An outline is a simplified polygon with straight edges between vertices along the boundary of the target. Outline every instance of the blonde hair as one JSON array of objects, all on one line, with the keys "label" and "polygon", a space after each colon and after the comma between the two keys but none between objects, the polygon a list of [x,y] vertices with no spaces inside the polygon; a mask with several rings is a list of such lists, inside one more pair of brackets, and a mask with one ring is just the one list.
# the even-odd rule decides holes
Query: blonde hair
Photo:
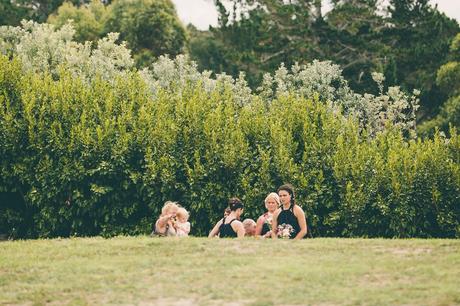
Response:
[{"label": "blonde hair", "polygon": [[167,211],[173,208],[179,209],[178,208],[180,207],[177,202],[170,201],[166,201],[163,207],[162,208],[161,213],[162,211],[162,215],[166,214]]},{"label": "blonde hair", "polygon": [[274,199],[275,201],[278,205],[279,207],[280,203],[280,199],[278,194],[274,192],[273,192],[269,194],[268,194],[264,201],[264,202],[266,205],[269,199]]},{"label": "blonde hair", "polygon": [[183,207],[179,207],[179,209],[177,211],[176,215],[177,217],[181,217],[185,218],[186,222],[188,220],[189,216],[189,212],[184,208]]},{"label": "blonde hair", "polygon": [[256,222],[252,219],[246,218],[248,219],[245,219],[242,223],[245,228],[253,225],[256,225]]}]

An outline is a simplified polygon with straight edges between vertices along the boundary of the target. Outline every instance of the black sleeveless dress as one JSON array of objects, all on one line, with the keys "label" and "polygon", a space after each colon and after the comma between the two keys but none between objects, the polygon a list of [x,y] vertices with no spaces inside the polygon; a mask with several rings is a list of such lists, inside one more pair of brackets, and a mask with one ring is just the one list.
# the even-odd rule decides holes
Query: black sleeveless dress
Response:
[{"label": "black sleeveless dress", "polygon": [[236,220],[236,219],[231,220],[228,224],[225,224],[225,218],[224,218],[220,227],[219,228],[219,237],[222,238],[236,238],[237,236],[237,234],[233,229],[231,225],[232,222]]},{"label": "black sleeveless dress", "polygon": [[288,225],[288,224],[292,226],[293,230],[293,232],[291,232],[289,238],[293,240],[300,231],[300,226],[296,217],[293,212],[294,204],[290,204],[292,205],[286,210],[284,210],[281,206],[281,211],[279,215],[278,214],[278,218],[277,222],[278,226],[285,224]]},{"label": "black sleeveless dress", "polygon": [[[270,231],[270,228],[268,224],[264,221],[262,228],[261,235],[263,236],[268,232]],[[266,219],[268,214],[266,212],[263,216],[264,216]]]}]

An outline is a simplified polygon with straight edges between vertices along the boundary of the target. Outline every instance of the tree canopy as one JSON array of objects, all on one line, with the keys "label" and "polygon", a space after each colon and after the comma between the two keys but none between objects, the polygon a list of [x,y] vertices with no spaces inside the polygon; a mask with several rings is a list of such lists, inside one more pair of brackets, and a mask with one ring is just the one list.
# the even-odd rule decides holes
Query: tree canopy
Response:
[{"label": "tree canopy", "polygon": [[193,59],[197,60],[201,68],[219,72],[225,71],[235,76],[242,70],[246,72],[251,86],[258,87],[265,72],[272,71],[283,62],[288,66],[296,62],[305,63],[314,59],[331,60],[342,67],[346,78],[353,89],[359,92],[377,92],[378,88],[372,80],[372,72],[376,71],[385,74],[385,86],[401,85],[403,89],[409,92],[415,89],[421,89],[421,108],[419,118],[425,118],[437,113],[439,107],[447,98],[436,83],[436,70],[446,62],[451,42],[460,29],[458,23],[445,15],[429,4],[428,0],[393,0],[383,7],[378,0],[349,0],[333,1],[332,11],[322,14],[320,1],[309,0],[295,1],[259,0],[234,0],[233,4],[241,9],[239,16],[226,9],[220,1],[216,1],[220,16],[219,26],[204,32],[195,31],[191,33],[191,54]]}]

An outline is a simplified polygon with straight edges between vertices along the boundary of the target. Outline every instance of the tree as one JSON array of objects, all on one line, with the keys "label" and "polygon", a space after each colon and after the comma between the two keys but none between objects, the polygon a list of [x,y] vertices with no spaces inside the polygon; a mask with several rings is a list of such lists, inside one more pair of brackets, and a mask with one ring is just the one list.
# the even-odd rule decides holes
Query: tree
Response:
[{"label": "tree", "polygon": [[58,8],[56,12],[48,17],[48,23],[54,24],[60,28],[65,24],[72,20],[76,32],[75,36],[75,40],[80,42],[89,41],[94,41],[103,36],[104,24],[110,12],[110,8],[105,7],[99,0],[94,0],[88,4],[85,4],[81,6],[75,6],[70,2],[65,2]]},{"label": "tree", "polygon": [[[42,23],[46,21],[49,15],[55,11],[65,0],[0,0],[0,25],[8,25],[15,26],[19,25],[22,19],[31,20]],[[69,0],[74,4],[80,4],[86,2],[83,0]]]},{"label": "tree", "polygon": [[456,35],[456,36],[451,45],[449,57],[450,61],[439,68],[437,72],[436,83],[439,87],[449,98],[441,107],[439,113],[432,119],[424,123],[420,128],[420,134],[425,135],[433,135],[437,126],[442,132],[449,133],[449,124],[459,129],[460,127],[460,33]]},{"label": "tree", "polygon": [[390,63],[387,59],[392,57],[388,55],[389,51],[383,40],[383,31],[385,28],[385,19],[378,14],[378,0],[348,0],[346,1],[334,1],[334,7],[327,14],[321,31],[314,33],[319,36],[323,59],[331,60],[341,66],[344,72],[344,75],[349,82],[351,87],[358,92],[376,92],[377,89],[372,78],[372,72],[377,71],[383,72]]},{"label": "tree", "polygon": [[391,26],[385,30],[385,41],[391,48],[396,68],[396,76],[399,83],[407,90],[418,88],[422,90],[421,101],[421,111],[419,119],[423,119],[435,114],[440,105],[446,100],[446,96],[436,84],[436,71],[446,61],[451,42],[459,30],[459,25],[455,20],[451,19],[430,5],[428,0],[391,0],[388,9],[390,15],[387,20]]},{"label": "tree", "polygon": [[[259,0],[238,1],[234,1],[233,17],[220,1],[216,1],[220,17],[219,27],[211,30],[210,46],[220,45],[224,47],[212,52],[205,52],[202,43],[197,50],[195,44],[191,45],[192,57],[197,60],[204,58],[206,62],[216,63],[222,58],[222,62],[205,68],[215,70],[227,66],[228,61],[241,69],[225,70],[235,76],[242,69],[247,73],[250,83],[254,88],[261,81],[263,73],[273,71],[282,63],[289,67],[296,62],[301,64],[310,62],[314,59],[332,60],[344,67],[344,73],[354,89],[365,92],[372,88],[375,93],[377,89],[371,77],[371,71],[384,69],[387,49],[382,42],[382,30],[385,25],[384,18],[377,14],[377,0],[359,0],[335,1],[332,11],[323,17],[320,1],[309,0],[299,1]],[[207,53],[216,58],[208,61]],[[236,17],[235,8],[239,8],[240,15]],[[198,54],[203,52],[206,56]]]},{"label": "tree", "polygon": [[259,1],[249,0],[238,0],[233,2],[234,6],[232,11],[227,10],[222,2],[218,0],[216,4],[219,14],[219,27],[210,29],[208,34],[193,32],[192,36],[197,33],[199,38],[191,38],[191,52],[192,58],[199,61],[201,67],[217,72],[225,72],[237,77],[240,71],[246,72],[249,84],[256,88],[261,81],[264,73],[273,71],[282,63],[290,66],[296,62],[306,63],[315,57],[317,53],[321,51],[312,33],[316,18],[312,11],[314,1],[298,1],[287,4],[273,0],[263,0]]},{"label": "tree", "polygon": [[0,25],[6,25],[15,26],[19,25],[21,20],[28,17],[30,10],[23,6],[19,5],[16,1],[6,0],[0,0]]},{"label": "tree", "polygon": [[185,51],[185,47],[187,38],[186,31],[177,16],[174,6],[170,0],[116,0],[111,5],[111,12],[110,16],[105,24],[105,32],[120,32],[120,39],[127,41],[129,48],[133,50],[134,56],[138,66],[151,62],[153,58],[163,54],[167,54],[174,56]]}]

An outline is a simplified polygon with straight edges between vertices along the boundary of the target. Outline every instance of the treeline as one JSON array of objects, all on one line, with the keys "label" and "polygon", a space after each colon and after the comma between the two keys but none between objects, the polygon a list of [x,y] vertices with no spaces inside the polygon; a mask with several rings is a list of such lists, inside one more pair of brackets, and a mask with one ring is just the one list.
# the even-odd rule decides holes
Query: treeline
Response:
[{"label": "treeline", "polygon": [[[214,1],[219,15],[219,25],[206,31],[199,31],[192,26],[184,27],[179,21],[172,2],[168,0],[69,1],[55,0],[5,0],[0,7],[0,24],[19,25],[22,18],[51,23],[59,27],[64,26],[72,18],[75,31],[75,39],[80,42],[89,41],[95,42],[110,32],[118,32],[132,52],[137,67],[147,66],[160,55],[167,54],[173,56],[183,53],[189,54],[201,70],[207,69],[215,73],[226,73],[236,78],[242,70],[251,88],[255,89],[261,85],[264,73],[273,73],[283,62],[288,68],[296,62],[302,65],[316,60],[330,60],[343,68],[343,74],[353,90],[360,93],[378,93],[379,89],[372,78],[372,72],[384,73],[384,87],[399,85],[407,94],[416,89],[420,90],[420,108],[417,113],[418,132],[420,136],[432,136],[437,126],[447,134],[449,124],[459,127],[460,108],[457,95],[451,90],[460,88],[458,58],[458,47],[450,48],[455,43],[454,38],[459,32],[459,23],[443,14],[427,0],[391,0],[384,4],[375,0],[333,0],[330,9],[326,14],[320,0],[287,1],[261,0],[244,0]],[[446,75],[446,70],[450,70],[448,78],[439,78],[438,74]]]},{"label": "treeline", "polygon": [[17,1],[5,0],[3,5],[0,9],[0,25],[19,26],[22,19],[30,20],[41,23],[47,22],[60,28],[71,22],[75,30],[74,39],[79,42],[95,42],[112,32],[120,33],[119,39],[126,42],[133,54],[134,59],[138,67],[150,65],[158,56],[166,54],[173,56],[187,52],[187,31],[179,20],[174,6],[170,0],[127,0],[105,1],[96,0],[88,1],[39,0],[29,1]]},{"label": "treeline", "polygon": [[[214,72],[227,72],[236,77],[240,71],[245,71],[248,77],[248,81],[254,89],[262,82],[264,73],[274,71],[282,62],[289,67],[296,62],[301,64],[310,62],[314,59],[329,60],[341,66],[344,76],[355,91],[362,93],[376,93],[378,89],[371,76],[373,71],[382,72],[385,77],[385,86],[401,86],[404,91],[409,92],[415,89],[421,90],[420,102],[421,106],[417,114],[417,122],[422,125],[419,134],[424,136],[433,134],[435,125],[440,126],[447,134],[449,121],[459,127],[459,103],[450,101],[450,106],[443,106],[451,93],[437,82],[437,73],[441,66],[459,54],[458,49],[449,50],[454,38],[459,32],[459,23],[443,14],[427,0],[391,0],[384,3],[374,0],[339,0],[331,1],[331,10],[324,14],[322,10],[322,1],[314,0],[288,1],[258,0],[235,0],[233,10],[229,10],[224,4],[229,2],[219,0],[215,3],[219,9],[219,26],[208,31],[198,31],[190,27],[190,51],[193,59],[197,61],[202,69],[208,69]],[[460,78],[457,70],[455,78],[449,80],[455,88],[460,88]],[[445,112],[447,108],[458,116],[446,118]],[[442,113],[435,121],[431,119]]]}]

